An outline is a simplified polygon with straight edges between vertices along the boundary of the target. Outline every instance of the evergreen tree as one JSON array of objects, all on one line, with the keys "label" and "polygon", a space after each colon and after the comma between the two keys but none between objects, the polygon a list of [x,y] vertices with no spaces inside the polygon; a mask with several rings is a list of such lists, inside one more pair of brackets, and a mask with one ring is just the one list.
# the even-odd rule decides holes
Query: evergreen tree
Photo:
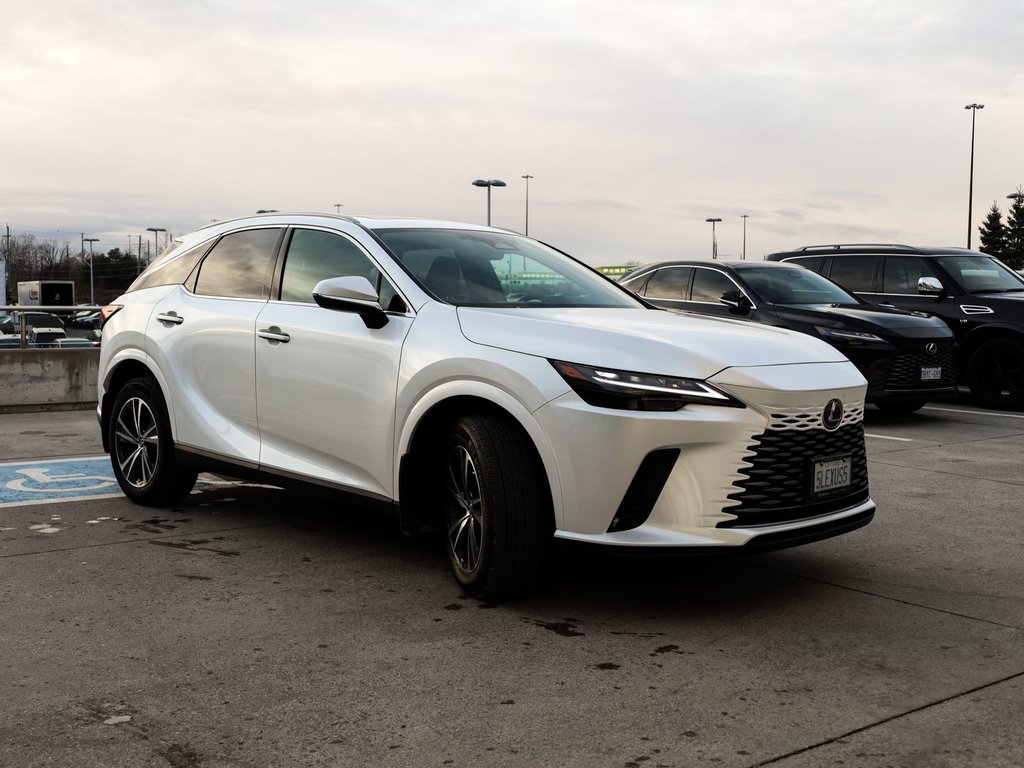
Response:
[{"label": "evergreen tree", "polygon": [[1008,212],[1005,243],[1002,259],[1007,265],[1014,269],[1024,269],[1024,194],[1019,187],[1017,193],[1013,199],[1014,201]]},{"label": "evergreen tree", "polygon": [[1003,259],[1006,246],[1007,231],[1002,221],[1001,213],[996,201],[994,201],[983,224],[979,227],[980,245],[980,250],[996,258]]}]

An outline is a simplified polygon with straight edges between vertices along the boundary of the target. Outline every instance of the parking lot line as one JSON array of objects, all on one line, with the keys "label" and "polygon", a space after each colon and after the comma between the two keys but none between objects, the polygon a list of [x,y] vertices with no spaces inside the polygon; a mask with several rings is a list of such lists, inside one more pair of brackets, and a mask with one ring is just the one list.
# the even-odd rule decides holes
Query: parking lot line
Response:
[{"label": "parking lot line", "polygon": [[958,409],[930,406],[925,406],[922,410],[938,411],[976,415],[982,415],[997,416],[1003,418],[1011,418],[1024,419],[1024,415],[1007,413],[1003,411],[997,411],[975,410]]},{"label": "parking lot line", "polygon": [[913,439],[900,437],[882,435],[867,433],[865,433],[865,437],[878,439],[889,440],[904,442],[913,442]]}]

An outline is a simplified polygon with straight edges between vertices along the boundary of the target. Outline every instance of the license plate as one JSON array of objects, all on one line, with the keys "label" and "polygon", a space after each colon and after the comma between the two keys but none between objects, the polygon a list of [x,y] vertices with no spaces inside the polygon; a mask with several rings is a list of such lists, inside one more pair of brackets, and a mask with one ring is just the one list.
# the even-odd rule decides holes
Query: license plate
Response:
[{"label": "license plate", "polygon": [[921,367],[921,381],[933,381],[941,379],[942,369],[941,367]]},{"label": "license plate", "polygon": [[815,495],[828,493],[851,486],[851,476],[852,460],[850,456],[838,458],[816,461],[813,466],[813,475],[812,490]]}]

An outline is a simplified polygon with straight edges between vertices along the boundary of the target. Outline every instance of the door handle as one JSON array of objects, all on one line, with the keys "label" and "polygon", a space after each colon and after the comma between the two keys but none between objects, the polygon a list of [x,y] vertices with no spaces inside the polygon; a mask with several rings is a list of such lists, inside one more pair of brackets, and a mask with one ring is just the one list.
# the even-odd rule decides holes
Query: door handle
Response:
[{"label": "door handle", "polygon": [[158,314],[155,318],[159,321],[178,325],[183,324],[184,318],[180,316],[174,311],[169,311],[171,312]]},{"label": "door handle", "polygon": [[891,308],[896,309],[895,305],[891,303],[880,303],[879,306],[886,308]]},{"label": "door handle", "polygon": [[283,332],[278,326],[272,326],[268,328],[260,330],[256,333],[259,337],[267,340],[273,342],[287,343],[290,339],[290,334]]}]

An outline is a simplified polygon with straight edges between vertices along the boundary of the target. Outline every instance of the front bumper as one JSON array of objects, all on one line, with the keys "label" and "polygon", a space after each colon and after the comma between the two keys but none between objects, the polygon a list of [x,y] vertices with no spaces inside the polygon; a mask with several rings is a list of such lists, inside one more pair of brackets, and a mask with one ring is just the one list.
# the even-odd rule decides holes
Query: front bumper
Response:
[{"label": "front bumper", "polygon": [[[534,415],[551,441],[560,489],[561,515],[556,522],[558,538],[631,549],[706,549],[783,546],[833,535],[869,522],[875,506],[868,496],[862,432],[864,382],[851,363],[845,362],[727,370],[708,381],[746,404],[744,409],[692,404],[670,413],[627,411],[590,407],[571,392],[540,408]],[[824,505],[784,491],[785,473],[779,463],[779,493],[761,491],[754,508],[744,498],[754,472],[771,485],[775,478],[772,460],[759,459],[758,446],[764,437],[795,433],[812,438],[822,431],[821,413],[830,399],[839,399],[847,406],[842,429],[855,431],[861,458],[854,458],[854,475],[861,478],[859,486],[831,498]],[[812,449],[788,458],[788,473],[800,476],[832,448]],[[646,486],[649,507],[623,526],[622,509],[645,494],[637,492],[637,485]],[[667,469],[644,476],[645,458],[668,455]],[[662,486],[650,489],[651,477]]]}]

